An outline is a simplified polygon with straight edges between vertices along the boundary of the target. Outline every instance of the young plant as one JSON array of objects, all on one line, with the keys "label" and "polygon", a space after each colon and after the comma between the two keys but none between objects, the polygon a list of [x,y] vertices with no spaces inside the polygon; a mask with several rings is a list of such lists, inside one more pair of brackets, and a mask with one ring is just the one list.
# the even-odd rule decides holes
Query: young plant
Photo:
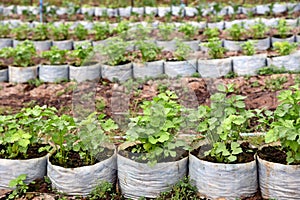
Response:
[{"label": "young plant", "polygon": [[130,27],[129,24],[131,23],[128,21],[122,20],[122,21],[118,23],[118,25],[114,28],[112,29],[112,33],[116,35],[118,35],[125,39],[128,37],[127,33]]},{"label": "young plant", "polygon": [[214,38],[218,37],[220,33],[219,34],[219,29],[217,28],[206,28],[203,33],[204,37],[205,35],[208,40]]},{"label": "young plant", "polygon": [[50,50],[42,52],[42,58],[48,59],[46,60],[52,65],[61,65],[66,63],[66,56],[67,50],[62,50],[60,49],[56,46],[52,46]]},{"label": "young plant", "polygon": [[149,37],[151,31],[151,27],[147,26],[143,26],[142,24],[138,24],[135,29],[134,28],[132,34],[129,35],[133,35],[134,39],[137,40],[147,40]]},{"label": "young plant", "polygon": [[142,61],[145,62],[149,62],[157,60],[158,56],[161,52],[161,48],[159,47],[154,43],[148,42],[146,42],[142,40],[140,42],[139,40],[136,44],[137,49],[141,52],[142,57]]},{"label": "young plant", "polygon": [[255,39],[261,39],[266,37],[266,34],[269,30],[265,24],[260,20],[259,21],[250,27],[250,32],[254,40]]},{"label": "young plant", "polygon": [[86,60],[87,58],[92,56],[93,49],[91,45],[85,44],[84,43],[80,45],[74,50],[69,52],[69,54],[68,54],[72,64],[76,66],[82,66]]},{"label": "young plant", "polygon": [[222,58],[224,57],[225,49],[226,48],[222,47],[222,41],[218,38],[213,38],[208,40],[208,43],[202,44],[205,46],[209,48],[208,53],[211,58],[215,59]]},{"label": "young plant", "polygon": [[27,152],[30,146],[34,146],[41,143],[41,137],[43,136],[43,132],[40,131],[45,123],[45,119],[52,117],[55,114],[56,110],[52,108],[42,107],[36,106],[33,108],[26,108],[22,109],[19,113],[12,115],[6,115],[0,116],[0,144],[2,148],[0,152],[0,157],[5,158],[13,159],[18,158],[25,159],[29,156]]},{"label": "young plant", "polygon": [[287,55],[288,55],[294,51],[298,46],[297,43],[291,43],[287,41],[282,41],[284,42],[276,42],[273,44],[274,48],[274,50],[282,56]]},{"label": "young plant", "polygon": [[186,23],[182,24],[184,25],[179,26],[179,27],[178,31],[184,33],[184,39],[187,40],[193,40],[194,36],[195,37],[197,33],[197,27],[194,26],[190,24]]},{"label": "young plant", "polygon": [[201,127],[207,131],[206,136],[212,144],[212,149],[205,152],[205,156],[209,156],[215,158],[217,162],[226,163],[231,163],[236,162],[238,153],[239,155],[242,151],[242,149],[237,140],[241,140],[240,133],[247,132],[248,128],[249,120],[255,115],[250,111],[246,111],[244,100],[246,97],[238,95],[231,95],[230,97],[226,97],[228,93],[232,93],[234,89],[233,85],[229,85],[226,87],[223,85],[219,85],[218,90],[224,93],[217,93],[211,96],[211,106],[210,115],[209,119],[201,123]]},{"label": "young plant", "polygon": [[141,156],[137,157],[142,161],[148,161],[148,164],[153,165],[160,161],[162,159],[169,157],[176,157],[176,148],[184,146],[184,144],[182,141],[176,140],[180,126],[182,121],[181,112],[181,106],[176,101],[178,98],[175,93],[170,91],[166,91],[165,93],[162,93],[155,97],[154,97],[152,101],[144,101],[141,107],[143,110],[143,114],[133,118],[130,118],[129,128],[126,133],[127,141],[134,142],[137,144],[131,148],[133,153],[141,153]]},{"label": "young plant", "polygon": [[17,177],[17,178],[10,181],[9,183],[9,187],[15,188],[11,193],[10,195],[9,193],[8,199],[16,199],[20,198],[26,193],[29,188],[29,186],[24,182],[26,179],[27,175],[26,174],[22,174]]},{"label": "young plant", "polygon": [[36,50],[33,43],[29,41],[24,41],[16,46],[16,48],[13,48],[10,52],[10,53],[9,57],[13,58],[13,64],[14,66],[23,67],[27,67],[32,66],[34,65],[33,58],[38,55],[37,54]]},{"label": "young plant", "polygon": [[13,31],[11,31],[15,39],[20,40],[25,40],[27,39],[29,34],[30,34],[31,29],[28,27],[30,26],[28,26],[24,24],[24,25],[19,26],[13,29],[11,30]]},{"label": "young plant", "polygon": [[11,29],[8,24],[4,24],[6,25],[1,25],[0,28],[0,38],[8,38],[10,36],[11,30]]},{"label": "young plant", "polygon": [[32,35],[31,34],[31,39],[35,41],[43,41],[48,39],[48,25],[44,24],[40,24],[38,25],[34,28],[32,29],[31,33]]},{"label": "young plant", "polygon": [[246,31],[243,27],[242,25],[238,24],[233,24],[232,27],[231,27],[228,29],[226,31],[229,36],[232,40],[237,41],[241,39],[242,39],[242,37],[246,32]]},{"label": "young plant", "polygon": [[74,29],[74,34],[77,40],[85,40],[88,34],[88,30],[81,24],[78,24]]},{"label": "young plant", "polygon": [[159,32],[159,36],[162,40],[167,41],[172,39],[171,36],[171,35],[175,30],[175,25],[171,23],[160,23],[158,27]]},{"label": "young plant", "polygon": [[174,57],[175,55],[176,60],[181,61],[187,60],[187,59],[191,52],[192,54],[192,50],[189,45],[182,43],[184,42],[178,41],[176,41],[176,49],[174,53]]},{"label": "young plant", "polygon": [[286,20],[282,18],[278,21],[278,23],[276,27],[275,27],[279,36],[282,38],[286,38],[290,33],[291,29],[287,24]]},{"label": "young plant", "polygon": [[109,25],[110,24],[106,22],[105,24],[95,23],[93,27],[93,30],[95,35],[94,36],[95,40],[102,40],[106,39],[110,36],[111,32],[111,30]]},{"label": "young plant", "polygon": [[57,27],[53,25],[51,26],[50,27],[50,34],[52,39],[56,41],[60,41],[69,39],[69,31],[70,25],[64,24],[62,24],[58,26]]},{"label": "young plant", "polygon": [[115,37],[110,39],[109,40],[105,46],[103,45],[99,45],[98,48],[98,52],[102,54],[105,58],[107,64],[113,66],[120,65],[118,64],[126,63],[129,61],[126,55],[127,41],[126,43],[123,39]]},{"label": "young plant", "polygon": [[80,157],[84,162],[87,165],[96,163],[100,153],[104,151],[105,147],[110,141],[109,136],[106,134],[118,128],[118,125],[111,119],[104,120],[105,116],[104,114],[99,115],[97,119],[96,113],[92,113],[85,119],[79,122],[77,128],[77,133],[79,140],[73,146],[73,150],[80,153]]},{"label": "young plant", "polygon": [[244,54],[250,56],[255,54],[255,48],[253,42],[249,41],[244,42],[241,46],[242,46],[242,50]]},{"label": "young plant", "polygon": [[68,160],[68,152],[72,150],[73,148],[73,144],[78,140],[78,136],[70,133],[75,130],[76,126],[74,119],[70,116],[66,115],[59,116],[55,115],[48,119],[42,129],[43,132],[46,132],[49,138],[48,139],[54,144],[53,147],[55,154],[53,154],[53,159],[55,159],[60,166],[66,166],[66,164]]},{"label": "young plant", "polygon": [[281,146],[279,147],[286,153],[287,157],[286,160],[287,164],[300,164],[300,137],[299,133],[300,127],[300,112],[299,114],[300,106],[300,91],[299,85],[295,85],[289,90],[284,90],[278,95],[278,99],[280,102],[279,106],[275,109],[275,121],[271,125],[270,129],[265,136],[265,142],[268,143],[280,141]]}]

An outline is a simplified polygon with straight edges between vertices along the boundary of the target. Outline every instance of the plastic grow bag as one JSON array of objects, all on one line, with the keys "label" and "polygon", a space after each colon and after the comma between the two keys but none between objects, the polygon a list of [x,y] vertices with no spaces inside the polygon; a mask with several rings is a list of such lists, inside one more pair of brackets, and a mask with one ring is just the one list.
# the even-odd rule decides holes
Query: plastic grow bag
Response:
[{"label": "plastic grow bag", "polygon": [[151,167],[146,163],[141,163],[137,162],[118,154],[117,158],[118,170],[118,177],[120,188],[123,195],[127,198],[137,199],[140,197],[144,197],[153,198],[157,197],[160,193],[168,190],[181,179],[187,174],[187,167],[188,159],[187,157],[175,162],[169,162],[157,163],[155,166]]},{"label": "plastic grow bag", "polygon": [[65,40],[63,41],[53,41],[52,44],[53,46],[57,46],[59,49],[64,50],[72,50],[73,48],[73,41],[71,40]]},{"label": "plastic grow bag", "polygon": [[182,61],[178,61],[174,62],[170,61],[169,62],[165,62],[164,67],[166,76],[167,75],[173,78],[179,76],[192,76],[197,70],[197,62],[195,58],[194,60]]},{"label": "plastic grow bag", "polygon": [[28,82],[29,80],[36,79],[37,77],[38,72],[38,68],[37,66],[29,67],[17,67],[9,66],[9,82],[22,83]]},{"label": "plastic grow bag", "polygon": [[283,67],[287,70],[292,71],[300,71],[300,61],[299,63],[300,57],[300,51],[298,51],[296,52],[286,56],[281,56],[269,58],[267,60],[268,67],[272,65],[278,67]]},{"label": "plastic grow bag", "polygon": [[234,200],[241,197],[248,197],[252,196],[256,193],[258,188],[257,175],[257,169],[256,160],[246,163],[236,164],[232,164],[214,163],[198,159],[195,155],[189,154],[189,175],[192,182],[197,188],[199,193],[207,198],[212,199],[221,199]]},{"label": "plastic grow bag", "polygon": [[102,65],[102,78],[105,78],[111,81],[114,81],[115,79],[120,81],[123,82],[131,78],[132,78],[132,63],[128,63],[128,64],[113,66],[106,65]]},{"label": "plastic grow bag", "polygon": [[69,69],[70,80],[74,80],[78,82],[81,82],[89,80],[94,80],[98,81],[100,79],[101,75],[101,67],[100,63],[98,63],[93,65],[87,66],[79,66],[81,67],[70,66]]},{"label": "plastic grow bag", "polygon": [[2,159],[0,159],[0,189],[11,189],[9,186],[9,182],[14,179],[16,179],[19,175],[24,174],[28,175],[26,177],[25,183],[29,184],[31,182],[38,178],[43,178],[46,174],[47,155],[42,157],[24,160]]},{"label": "plastic grow bag", "polygon": [[260,158],[257,155],[258,164],[259,182],[261,193],[263,198],[268,199],[300,199],[300,192],[299,188],[300,184],[300,165],[285,165],[277,163],[269,162]]},{"label": "plastic grow bag", "polygon": [[69,80],[69,66],[67,65],[41,65],[39,68],[39,79],[43,81],[44,82],[55,82],[65,80]]},{"label": "plastic grow bag", "polygon": [[227,58],[223,59],[217,59],[205,60],[199,59],[198,62],[198,71],[202,78],[216,78],[221,77],[226,75],[230,72],[232,71],[232,59],[230,58]]},{"label": "plastic grow bag", "polygon": [[160,61],[147,62],[143,64],[141,63],[133,63],[133,77],[136,78],[157,77],[163,74],[163,71],[164,61],[160,60]]},{"label": "plastic grow bag", "polygon": [[85,196],[89,194],[101,181],[107,181],[115,184],[116,178],[116,167],[117,169],[116,151],[111,157],[105,160],[99,162],[93,165],[74,168],[66,168],[54,165],[48,159],[47,166],[47,175],[52,183],[52,187],[58,190],[58,192],[62,192],[71,195],[80,195]]},{"label": "plastic grow bag", "polygon": [[4,82],[8,81],[8,69],[0,69],[0,82]]},{"label": "plastic grow bag", "polygon": [[242,56],[232,57],[233,61],[233,71],[239,75],[239,76],[250,75],[256,75],[258,69],[266,66],[267,64],[267,58],[266,54],[261,54],[263,55],[246,56]]}]

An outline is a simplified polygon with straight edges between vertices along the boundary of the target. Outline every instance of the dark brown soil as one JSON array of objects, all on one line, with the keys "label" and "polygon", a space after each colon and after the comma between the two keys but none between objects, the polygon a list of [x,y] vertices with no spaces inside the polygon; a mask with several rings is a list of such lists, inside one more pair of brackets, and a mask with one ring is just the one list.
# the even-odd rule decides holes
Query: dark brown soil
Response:
[{"label": "dark brown soil", "polygon": [[262,159],[266,160],[270,162],[280,163],[283,164],[287,164],[286,159],[287,156],[285,152],[281,150],[279,146],[267,146],[269,147],[264,147],[260,150],[258,152],[258,156]]},{"label": "dark brown soil", "polygon": [[[118,153],[123,156],[141,163],[146,163],[150,160],[147,159],[145,160],[141,158],[146,154],[144,153],[133,153],[131,152],[134,147],[137,147],[135,146],[131,146],[133,147],[129,147],[124,150],[119,151]],[[188,156],[188,151],[184,150],[180,148],[176,148],[175,151],[176,151],[176,155],[175,157],[171,157],[171,156],[166,157],[163,155],[159,157],[157,157],[157,161],[158,163],[163,162],[174,162],[179,160]]]},{"label": "dark brown soil", "polygon": [[81,159],[79,152],[72,151],[68,151],[67,156],[67,162],[62,165],[59,163],[58,159],[51,155],[49,159],[52,164],[60,166],[67,168],[73,168],[87,166],[92,165],[109,158],[110,157],[114,154],[114,150],[108,149],[109,148],[104,148],[104,151],[99,153],[94,160],[93,164],[91,160],[85,160]]},{"label": "dark brown soil", "polygon": [[[237,155],[237,160],[231,164],[241,163],[245,163],[250,162],[254,160],[254,156],[256,152],[257,149],[250,148],[248,142],[243,142],[241,145],[243,152]],[[211,162],[218,163],[219,163],[216,159],[216,158],[209,156],[204,156],[204,153],[212,148],[211,145],[206,144],[191,152],[191,153],[199,158],[199,159]],[[230,145],[229,143],[228,145]]]},{"label": "dark brown soil", "polygon": [[[41,144],[40,144],[36,144],[34,145],[30,145],[28,148],[27,153],[26,155],[19,153],[20,154],[16,157],[12,159],[21,160],[28,159],[37,158],[45,156],[48,152],[46,151],[44,151],[40,153],[38,151],[39,148],[44,147],[46,146]],[[7,158],[9,156],[7,153],[3,155],[1,154],[0,153],[0,158]],[[0,151],[6,149],[6,147],[2,145],[0,145]]]}]

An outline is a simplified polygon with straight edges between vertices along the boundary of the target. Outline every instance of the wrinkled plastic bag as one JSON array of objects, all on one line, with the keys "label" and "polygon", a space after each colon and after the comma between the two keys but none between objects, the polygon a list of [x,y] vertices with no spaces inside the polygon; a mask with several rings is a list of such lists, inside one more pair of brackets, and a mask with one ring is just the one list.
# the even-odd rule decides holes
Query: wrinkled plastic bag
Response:
[{"label": "wrinkled plastic bag", "polygon": [[214,163],[198,159],[195,155],[189,154],[189,174],[191,181],[197,188],[199,193],[207,198],[212,199],[218,199],[220,198],[230,200],[235,200],[241,197],[248,197],[252,196],[256,193],[258,188],[257,175],[257,169],[256,160],[252,161],[248,163],[236,164],[232,164]]},{"label": "wrinkled plastic bag", "polygon": [[24,174],[28,175],[26,177],[25,183],[28,184],[36,179],[41,178],[42,178],[46,175],[47,155],[42,157],[38,158],[23,160],[4,159],[0,159],[0,189],[13,189],[9,187],[9,182],[14,179],[16,179],[19,175]]},{"label": "wrinkled plastic bag", "polygon": [[39,68],[39,79],[43,81],[44,82],[56,82],[64,80],[69,80],[69,66],[67,65],[41,65]]},{"label": "wrinkled plastic bag", "polygon": [[169,190],[175,184],[184,177],[187,173],[187,167],[188,157],[184,158],[178,161],[172,162],[157,163],[153,168],[146,163],[140,163],[127,158],[122,156],[123,155],[118,154],[117,158],[118,170],[118,177],[120,188],[123,195],[127,198],[137,199],[140,197],[145,197],[154,198],[158,196],[162,192]]},{"label": "wrinkled plastic bag", "polygon": [[58,192],[62,192],[71,195],[77,195],[86,196],[102,181],[107,181],[115,184],[116,178],[116,171],[117,167],[116,152],[111,157],[105,160],[99,162],[93,165],[74,168],[65,168],[58,166],[52,165],[48,158],[47,167],[47,175],[52,183],[52,187],[58,190]]},{"label": "wrinkled plastic bag", "polygon": [[277,163],[269,162],[261,159],[257,156],[258,164],[259,182],[261,193],[263,198],[268,199],[300,199],[300,192],[299,188],[300,184],[300,165],[285,165]]}]

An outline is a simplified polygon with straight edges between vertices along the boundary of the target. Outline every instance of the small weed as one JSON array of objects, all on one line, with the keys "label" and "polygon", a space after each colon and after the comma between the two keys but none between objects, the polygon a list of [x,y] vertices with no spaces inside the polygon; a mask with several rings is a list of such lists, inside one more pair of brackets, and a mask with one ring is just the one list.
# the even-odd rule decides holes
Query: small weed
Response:
[{"label": "small weed", "polygon": [[103,111],[105,109],[106,105],[105,100],[101,97],[98,99],[96,99],[96,107],[97,111]]},{"label": "small weed", "polygon": [[39,79],[32,79],[28,81],[28,84],[33,86],[38,87],[43,84],[45,83],[41,80]]},{"label": "small weed", "polygon": [[238,76],[235,72],[231,71],[229,73],[224,76],[224,78],[229,78],[229,79],[238,77]]},{"label": "small weed", "polygon": [[21,174],[16,178],[10,181],[9,183],[9,187],[15,188],[12,192],[8,197],[8,199],[16,199],[22,197],[26,192],[29,188],[24,182],[26,179],[27,175],[25,174]]},{"label": "small weed", "polygon": [[158,198],[155,199],[160,200],[166,199],[173,200],[185,200],[183,199],[196,200],[200,198],[197,195],[197,189],[193,186],[191,184],[189,178],[185,177],[185,178],[181,180],[176,184],[173,187],[171,191],[166,192],[162,193]]},{"label": "small weed", "polygon": [[264,67],[259,69],[258,72],[259,75],[264,75],[279,74],[285,73],[288,71],[283,67],[280,68],[273,65],[270,66]]},{"label": "small weed", "polygon": [[253,81],[255,82],[251,83],[251,87],[259,87],[260,85],[258,81]]},{"label": "small weed", "polygon": [[265,84],[264,89],[271,91],[277,91],[282,89],[283,88],[283,84],[287,82],[287,77],[283,76],[283,77],[272,78],[266,79],[266,83]]}]

